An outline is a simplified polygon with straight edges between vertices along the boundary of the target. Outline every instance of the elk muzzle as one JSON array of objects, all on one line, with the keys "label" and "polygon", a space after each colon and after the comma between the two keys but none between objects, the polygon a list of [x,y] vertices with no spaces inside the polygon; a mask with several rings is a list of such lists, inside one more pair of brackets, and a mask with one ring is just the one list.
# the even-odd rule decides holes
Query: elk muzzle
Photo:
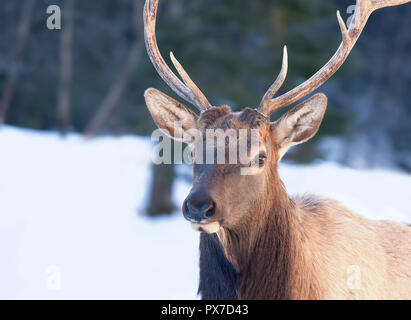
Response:
[{"label": "elk muzzle", "polygon": [[211,221],[215,214],[216,207],[215,203],[209,194],[205,192],[197,191],[191,193],[185,200],[183,204],[183,213],[185,218],[192,223],[193,228],[198,231],[204,231],[210,233],[217,232],[221,224],[217,221]]}]

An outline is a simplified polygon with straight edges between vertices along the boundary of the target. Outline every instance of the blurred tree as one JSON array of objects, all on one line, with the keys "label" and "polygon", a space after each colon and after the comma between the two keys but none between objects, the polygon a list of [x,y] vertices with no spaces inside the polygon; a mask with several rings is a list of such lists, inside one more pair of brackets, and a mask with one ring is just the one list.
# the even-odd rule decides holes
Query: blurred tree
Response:
[{"label": "blurred tree", "polygon": [[119,76],[115,81],[96,113],[91,119],[86,128],[85,135],[87,139],[94,137],[100,130],[117,105],[118,105],[134,72],[138,65],[144,46],[144,41],[141,32],[143,27],[141,9],[143,6],[143,1],[139,0],[134,0],[132,13],[135,32],[135,39],[132,45],[125,64]]},{"label": "blurred tree", "polygon": [[156,216],[169,215],[176,209],[172,200],[172,188],[175,177],[174,165],[172,164],[167,165],[165,164],[157,165],[153,164],[152,167],[153,172],[152,177],[152,183],[149,201],[149,204],[147,208],[147,215],[152,216]]},{"label": "blurred tree", "polygon": [[10,68],[7,81],[3,88],[0,103],[0,125],[4,123],[6,119],[6,116],[10,106],[14,91],[19,76],[22,63],[30,30],[32,15],[35,3],[35,0],[26,0],[23,6],[21,17],[19,23],[17,36],[13,50],[11,55],[11,59]]},{"label": "blurred tree", "polygon": [[[329,2],[321,0],[303,1],[299,0],[277,1],[260,0],[196,1],[173,0],[161,2],[158,23],[158,35],[160,50],[168,56],[167,52],[173,50],[193,78],[214,104],[231,103],[235,108],[257,105],[266,88],[271,84],[280,67],[282,46],[287,43],[290,53],[290,73],[283,90],[289,89],[316,70],[338,44],[339,32],[335,22],[333,6]],[[173,95],[156,73],[146,55],[136,63],[129,63],[138,65],[138,73],[132,68],[127,67],[135,49],[135,24],[130,14],[132,6],[132,0],[102,0],[97,2],[76,2],[76,27],[74,31],[76,42],[73,53],[76,62],[73,66],[71,95],[72,99],[72,126],[75,131],[83,131],[98,119],[103,119],[100,131],[118,133],[133,132],[147,135],[153,128],[144,104],[143,93],[148,86],[155,86]],[[54,107],[55,94],[51,89],[59,76],[56,45],[61,33],[44,29],[45,8],[52,0],[44,0],[35,7],[36,20],[30,43],[27,67],[24,71],[24,82],[9,121],[10,124],[53,130],[56,124],[50,112]],[[0,19],[0,25],[4,31],[0,36],[0,48],[6,44],[13,25],[10,20],[17,7],[12,0],[4,0],[5,5],[0,8],[0,16],[8,19]],[[1,76],[1,70],[9,63],[3,59],[0,69],[0,86],[4,86]],[[99,112],[95,112],[95,105],[100,105]],[[142,27],[137,37],[142,38]],[[111,112],[115,106],[117,112]],[[130,85],[120,85],[126,82]]]},{"label": "blurred tree", "polygon": [[[317,71],[334,53],[341,40],[335,12],[338,8],[346,20],[351,13],[347,10],[354,0],[225,0],[190,1],[182,0],[168,0],[160,3],[157,31],[159,48],[168,62],[168,52],[173,51],[196,83],[214,105],[229,104],[235,109],[257,105],[265,91],[277,75],[281,64],[282,46],[286,44],[289,50],[289,75],[279,94],[297,85]],[[325,136],[332,135],[343,141],[344,151],[337,160],[352,165],[359,165],[354,155],[365,159],[365,165],[383,163],[372,155],[390,154],[391,162],[404,168],[411,168],[411,140],[409,126],[411,114],[410,63],[411,38],[408,34],[411,19],[411,4],[374,13],[350,57],[338,73],[320,89],[329,96],[329,106],[318,137],[289,155],[292,160],[309,162],[319,157],[328,158],[329,154],[318,149],[317,144]],[[149,135],[154,127],[144,103],[143,92],[148,87],[155,87],[176,98],[155,71],[143,49],[137,54],[136,40],[143,37],[142,26],[136,34],[133,0],[101,0],[97,1],[76,1],[73,55],[70,124],[74,131],[100,133]],[[8,114],[7,124],[48,130],[57,128],[55,113],[60,74],[59,43],[62,32],[45,29],[46,9],[54,0],[35,1],[31,31],[26,44],[24,67],[20,68],[18,85],[14,86],[13,105]],[[9,53],[10,43],[16,43],[15,30],[21,19],[21,3],[13,0],[3,0],[0,10],[0,88],[4,93],[13,68],[14,54]],[[140,2],[138,12],[141,20],[142,6]]]},{"label": "blurred tree", "polygon": [[68,128],[70,121],[71,97],[72,69],[73,71],[73,44],[74,12],[74,0],[65,0],[63,8],[63,22],[61,34],[60,49],[60,80],[58,93],[57,116],[59,129],[62,134],[65,134]]},{"label": "blurred tree", "polygon": [[[336,81],[329,95],[341,107],[340,111],[350,115],[351,120],[346,130],[347,136],[343,151],[337,160],[351,166],[359,168],[372,167],[399,167],[411,172],[411,132],[409,128],[411,121],[411,54],[411,38],[407,30],[411,30],[411,5],[405,5],[400,7],[388,8],[374,13],[371,17],[353,52],[356,59],[356,71],[348,74]],[[355,1],[350,0],[334,1],[346,8]]]}]

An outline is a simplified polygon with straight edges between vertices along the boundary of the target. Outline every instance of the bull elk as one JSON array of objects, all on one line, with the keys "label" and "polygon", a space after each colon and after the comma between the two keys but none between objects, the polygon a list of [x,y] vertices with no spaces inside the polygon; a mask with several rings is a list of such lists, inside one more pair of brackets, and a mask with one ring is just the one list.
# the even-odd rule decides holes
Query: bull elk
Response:
[{"label": "bull elk", "polygon": [[[274,98],[285,79],[288,67],[286,46],[284,47],[282,68],[277,78],[263,97],[258,108],[246,108],[239,112],[232,112],[228,105],[213,107],[172,54],[171,59],[183,82],[176,76],[166,63],[160,53],[156,42],[155,29],[158,0],[147,0],[144,9],[144,25],[146,49],[153,64],[159,74],[178,96],[197,107],[200,112],[199,116],[182,104],[153,88],[147,89],[145,93],[146,104],[157,126],[172,137],[192,144],[192,135],[179,135],[173,130],[174,122],[179,121],[184,132],[194,128],[202,132],[208,129],[258,129],[258,149],[246,149],[253,163],[257,163],[257,172],[252,175],[240,175],[241,164],[207,164],[193,162],[193,186],[183,205],[183,215],[200,232],[200,277],[199,292],[203,299],[411,299],[411,228],[405,224],[386,221],[371,221],[349,211],[336,201],[315,196],[288,196],[278,173],[278,162],[291,146],[305,142],[316,134],[326,110],[327,98],[322,92],[315,94],[287,112],[276,121],[270,123],[270,115],[275,111],[302,99],[326,82],[343,64],[359,37],[371,13],[378,9],[407,3],[411,0],[357,0],[355,13],[348,29],[337,10],[337,17],[342,36],[342,42],[333,57],[313,76],[289,92]],[[360,284],[355,287],[349,285],[349,275],[353,265],[360,277]]]}]

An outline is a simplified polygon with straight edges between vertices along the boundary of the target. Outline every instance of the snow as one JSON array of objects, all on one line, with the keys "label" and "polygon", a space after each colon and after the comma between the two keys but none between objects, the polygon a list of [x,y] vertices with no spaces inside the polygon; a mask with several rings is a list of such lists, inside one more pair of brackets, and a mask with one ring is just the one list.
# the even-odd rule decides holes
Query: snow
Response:
[{"label": "snow", "polygon": [[[152,147],[150,139],[132,136],[120,137],[104,137],[85,142],[81,135],[71,134],[64,139],[54,132],[42,132],[5,126],[0,131],[0,298],[75,299],[195,299],[198,280],[198,234],[192,230],[179,212],[170,217],[153,219],[146,218],[141,214],[147,200],[150,183],[150,152]],[[315,193],[340,200],[349,208],[371,219],[388,219],[410,222],[411,214],[408,203],[411,187],[411,176],[403,173],[382,170],[360,171],[342,167],[329,161],[309,166],[281,164],[280,173],[290,193]],[[180,206],[190,187],[187,181],[181,178],[175,182],[174,195],[176,205]],[[187,168],[182,167],[179,171],[187,172]]]}]

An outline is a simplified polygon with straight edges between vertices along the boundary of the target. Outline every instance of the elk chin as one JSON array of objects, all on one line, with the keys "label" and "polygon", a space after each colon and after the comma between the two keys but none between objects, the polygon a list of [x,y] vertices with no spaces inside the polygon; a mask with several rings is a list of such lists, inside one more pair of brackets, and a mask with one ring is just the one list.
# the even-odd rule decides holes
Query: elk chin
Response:
[{"label": "elk chin", "polygon": [[221,226],[220,223],[221,222],[216,221],[214,222],[204,224],[196,223],[191,223],[192,228],[197,231],[201,232],[205,232],[209,234],[215,233],[219,231]]}]

